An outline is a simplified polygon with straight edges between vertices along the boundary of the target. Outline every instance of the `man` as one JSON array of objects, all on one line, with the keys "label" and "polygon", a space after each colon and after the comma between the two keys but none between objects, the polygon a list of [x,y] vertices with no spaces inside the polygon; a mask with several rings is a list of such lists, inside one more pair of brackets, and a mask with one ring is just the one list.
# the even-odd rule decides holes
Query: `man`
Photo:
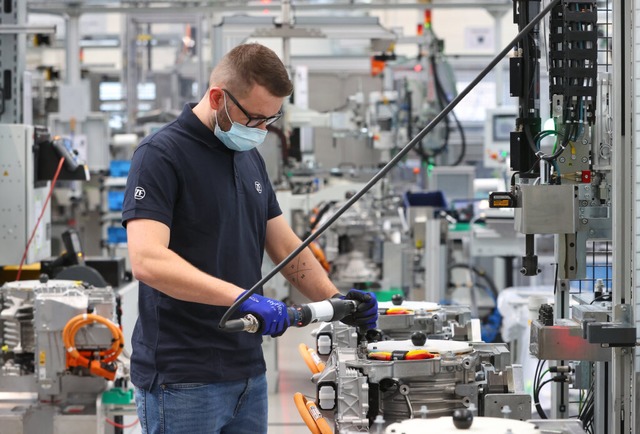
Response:
[{"label": "man", "polygon": [[[142,141],[134,154],[125,194],[123,222],[127,229],[129,253],[133,274],[140,281],[139,314],[132,340],[131,378],[136,390],[138,413],[144,433],[234,434],[267,432],[267,389],[260,334],[226,333],[218,328],[220,317],[234,301],[261,278],[261,269],[264,249],[277,264],[299,245],[300,241],[288,225],[278,205],[261,156],[255,148],[264,140],[267,126],[281,117],[282,100],[292,92],[292,84],[281,61],[271,50],[258,44],[245,44],[232,49],[212,71],[208,92],[198,104],[186,106],[178,119]],[[317,301],[340,295],[310,251],[306,249],[286,266],[282,274],[310,300]],[[261,320],[261,334],[280,336],[289,325],[286,307],[282,302],[261,296],[261,290],[241,304],[235,318],[251,312]],[[354,325],[374,327],[377,316],[377,303],[372,295],[352,290],[345,297],[361,301],[358,311],[342,321]]]}]

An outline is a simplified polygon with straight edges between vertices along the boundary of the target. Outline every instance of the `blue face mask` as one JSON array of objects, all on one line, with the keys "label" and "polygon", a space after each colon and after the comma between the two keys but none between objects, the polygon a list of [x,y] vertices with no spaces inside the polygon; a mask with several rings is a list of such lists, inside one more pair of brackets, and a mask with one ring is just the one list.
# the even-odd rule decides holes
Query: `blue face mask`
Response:
[{"label": "blue face mask", "polygon": [[251,128],[231,120],[226,105],[226,95],[224,95],[224,99],[225,111],[229,120],[233,123],[229,131],[225,131],[221,130],[217,122],[214,131],[215,136],[226,146],[230,149],[237,151],[248,151],[262,144],[267,134],[267,131],[257,128]]}]

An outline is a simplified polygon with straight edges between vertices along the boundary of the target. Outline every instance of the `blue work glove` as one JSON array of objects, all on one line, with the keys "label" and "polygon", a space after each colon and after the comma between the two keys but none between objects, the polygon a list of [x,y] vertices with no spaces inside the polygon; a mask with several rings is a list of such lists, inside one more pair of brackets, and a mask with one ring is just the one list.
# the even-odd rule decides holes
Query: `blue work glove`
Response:
[{"label": "blue work glove", "polygon": [[238,311],[243,314],[252,314],[257,317],[261,324],[259,332],[263,335],[269,335],[273,337],[281,336],[286,330],[289,325],[289,319],[287,307],[283,302],[257,294],[253,294],[239,306]]},{"label": "blue work glove", "polygon": [[351,326],[361,327],[367,329],[372,329],[376,327],[378,315],[378,306],[376,298],[373,293],[353,289],[348,292],[346,296],[340,295],[334,296],[342,299],[360,301],[356,311],[342,319],[341,322]]}]

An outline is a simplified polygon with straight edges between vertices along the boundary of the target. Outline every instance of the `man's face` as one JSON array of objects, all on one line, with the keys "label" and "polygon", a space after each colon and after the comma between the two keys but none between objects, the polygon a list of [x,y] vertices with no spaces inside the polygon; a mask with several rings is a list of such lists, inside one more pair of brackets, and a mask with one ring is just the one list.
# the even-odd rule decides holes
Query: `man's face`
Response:
[{"label": "man's face", "polygon": [[279,114],[283,103],[283,98],[272,96],[263,86],[255,85],[249,93],[243,97],[239,97],[224,90],[220,92],[216,114],[216,120],[220,128],[224,131],[229,131],[233,121],[242,125],[246,125],[261,129],[266,129],[269,121],[265,122],[261,120],[271,119]]}]

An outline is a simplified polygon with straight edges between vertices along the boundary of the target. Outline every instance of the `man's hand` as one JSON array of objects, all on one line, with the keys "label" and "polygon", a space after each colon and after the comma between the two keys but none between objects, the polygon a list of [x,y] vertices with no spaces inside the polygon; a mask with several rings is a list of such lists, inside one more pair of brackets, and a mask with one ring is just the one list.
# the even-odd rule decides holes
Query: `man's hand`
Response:
[{"label": "man's hand", "polygon": [[346,296],[340,295],[333,296],[342,299],[360,301],[356,311],[341,320],[345,324],[352,326],[361,327],[368,329],[372,329],[376,327],[378,315],[378,307],[376,298],[373,293],[353,289],[348,292]]},{"label": "man's hand", "polygon": [[257,317],[261,324],[259,332],[263,335],[269,335],[273,337],[281,336],[286,330],[289,325],[289,319],[286,305],[283,302],[257,294],[253,294],[238,307],[238,312],[245,314],[252,314]]}]

